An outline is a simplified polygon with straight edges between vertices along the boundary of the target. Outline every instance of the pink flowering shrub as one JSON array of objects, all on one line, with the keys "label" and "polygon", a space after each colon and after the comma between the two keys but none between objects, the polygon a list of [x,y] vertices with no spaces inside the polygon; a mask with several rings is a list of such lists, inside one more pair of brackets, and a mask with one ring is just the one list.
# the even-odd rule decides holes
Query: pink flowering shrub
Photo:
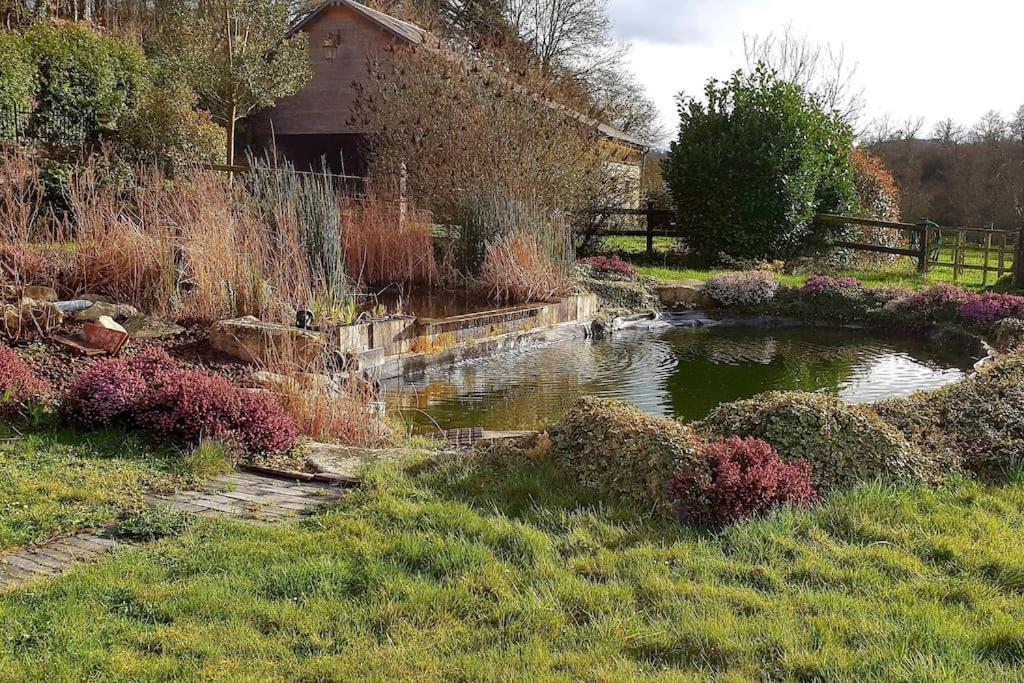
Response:
[{"label": "pink flowering shrub", "polygon": [[973,296],[959,305],[958,312],[963,321],[977,328],[987,328],[1001,320],[1011,318],[1024,319],[1024,297],[997,293],[987,293]]},{"label": "pink flowering shrub", "polygon": [[614,255],[610,257],[604,256],[598,256],[581,259],[579,263],[591,268],[595,275],[619,277],[623,279],[632,281],[638,279],[638,272],[632,264],[623,260],[618,255]]},{"label": "pink flowering shrub", "polygon": [[835,278],[825,275],[814,275],[807,280],[802,289],[803,293],[812,295],[821,294],[836,294],[853,290],[858,292],[864,289],[863,284],[855,278],[847,277]]},{"label": "pink flowering shrub", "polygon": [[271,394],[249,392],[220,377],[198,370],[184,368],[160,349],[150,349],[130,357],[99,362],[72,383],[65,399],[64,413],[76,423],[88,426],[119,424],[147,429],[163,437],[179,439],[191,445],[207,438],[231,443],[248,455],[289,449],[298,437],[298,426]]},{"label": "pink flowering shrub", "polygon": [[943,322],[953,322],[959,318],[958,308],[974,295],[958,287],[944,283],[933,285],[905,297],[893,299],[884,305],[883,313],[889,318],[908,326],[917,326]]},{"label": "pink flowering shrub", "polygon": [[127,358],[110,359],[98,362],[74,381],[65,395],[63,410],[67,418],[78,424],[90,427],[107,426],[122,420],[131,420],[141,401],[150,389],[180,367],[161,349],[154,348],[145,350]]},{"label": "pink flowering shrub", "polygon": [[705,293],[724,306],[737,306],[749,308],[762,306],[773,301],[779,289],[779,283],[771,272],[765,271],[748,271],[719,275],[712,278],[705,285]]},{"label": "pink flowering shrub", "polygon": [[669,482],[669,496],[676,501],[680,518],[685,522],[701,524],[727,524],[754,515],[760,515],[780,506],[789,505],[806,508],[816,501],[817,495],[811,483],[811,465],[807,462],[785,462],[771,445],[759,439],[733,437],[705,445],[703,452],[708,467],[678,475]]},{"label": "pink flowering shrub", "polygon": [[30,366],[11,349],[5,346],[0,346],[0,418],[10,419],[28,416],[32,407],[45,404],[51,396],[51,389],[49,384],[35,374]]},{"label": "pink flowering shrub", "polygon": [[298,436],[298,429],[294,420],[289,417],[270,394],[249,392],[238,387],[226,379],[197,370],[179,369],[169,375],[145,396],[139,405],[135,420],[138,425],[164,437],[178,438],[193,445],[204,439],[212,439],[234,444],[244,453],[253,454],[285,450],[293,445]]}]

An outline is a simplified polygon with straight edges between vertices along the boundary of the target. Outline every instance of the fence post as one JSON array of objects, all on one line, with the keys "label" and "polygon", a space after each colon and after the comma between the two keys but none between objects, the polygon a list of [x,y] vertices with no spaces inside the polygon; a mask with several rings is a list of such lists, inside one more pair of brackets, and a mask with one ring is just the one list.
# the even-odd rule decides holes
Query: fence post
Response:
[{"label": "fence post", "polygon": [[1024,229],[1017,231],[1017,241],[1015,251],[1013,267],[1013,281],[1012,283],[1014,287],[1024,287]]},{"label": "fence post", "polygon": [[654,216],[654,201],[649,199],[646,203],[646,251],[648,256],[652,256],[654,252],[654,227],[655,223]]},{"label": "fence post", "polygon": [[920,220],[917,225],[920,230],[919,238],[920,252],[918,256],[917,272],[921,274],[927,273],[930,247],[930,231],[931,221],[925,220]]}]

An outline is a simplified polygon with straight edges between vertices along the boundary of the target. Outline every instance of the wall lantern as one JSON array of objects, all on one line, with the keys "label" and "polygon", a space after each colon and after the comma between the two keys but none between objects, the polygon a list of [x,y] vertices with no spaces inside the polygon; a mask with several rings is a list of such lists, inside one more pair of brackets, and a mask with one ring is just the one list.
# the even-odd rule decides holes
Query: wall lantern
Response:
[{"label": "wall lantern", "polygon": [[333,62],[337,55],[337,51],[341,41],[341,36],[340,31],[329,33],[322,43],[322,47],[325,60],[329,62]]}]

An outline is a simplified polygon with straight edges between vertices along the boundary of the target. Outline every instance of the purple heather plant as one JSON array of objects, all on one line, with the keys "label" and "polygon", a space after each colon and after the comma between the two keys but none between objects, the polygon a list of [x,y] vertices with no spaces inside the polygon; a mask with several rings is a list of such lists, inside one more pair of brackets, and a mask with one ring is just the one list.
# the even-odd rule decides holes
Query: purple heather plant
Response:
[{"label": "purple heather plant", "polygon": [[802,289],[805,294],[825,294],[840,293],[852,290],[860,291],[864,289],[864,284],[855,278],[849,277],[833,278],[826,275],[814,275],[807,280]]},{"label": "purple heather plant", "polygon": [[705,293],[724,306],[731,306],[752,307],[764,305],[774,300],[780,285],[771,272],[765,271],[747,271],[743,272],[719,275],[708,280],[705,287]]},{"label": "purple heather plant", "polygon": [[973,296],[961,304],[958,309],[958,313],[963,321],[977,328],[987,328],[999,321],[1010,318],[1024,319],[1024,297],[997,293],[987,293]]}]

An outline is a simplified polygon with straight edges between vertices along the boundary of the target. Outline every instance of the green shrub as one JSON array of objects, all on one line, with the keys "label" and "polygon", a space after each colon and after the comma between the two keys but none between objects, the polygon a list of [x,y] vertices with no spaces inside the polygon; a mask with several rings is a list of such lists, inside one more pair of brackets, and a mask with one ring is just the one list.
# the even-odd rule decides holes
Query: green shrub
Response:
[{"label": "green shrub", "polygon": [[850,405],[833,396],[800,392],[772,392],[741,401],[721,405],[693,427],[711,440],[735,436],[760,438],[774,446],[783,458],[806,460],[812,464],[812,477],[815,488],[822,492],[839,490],[861,482],[883,477],[905,480],[931,479],[938,473],[938,466],[910,444],[900,432],[884,422],[868,408]]},{"label": "green shrub", "polygon": [[38,73],[34,95],[35,103],[31,124],[34,134],[44,140],[60,142],[70,139],[86,139],[95,135],[98,125],[97,116],[110,116],[114,123],[134,112],[142,95],[149,88],[149,65],[141,49],[122,41],[107,37],[82,24],[53,25],[41,23],[33,26],[25,33],[24,39],[28,54]]},{"label": "green shrub", "polygon": [[777,259],[805,252],[829,235],[815,234],[812,222],[815,212],[841,213],[853,209],[857,204],[850,158],[853,137],[851,129],[796,85],[779,79],[761,65],[750,74],[736,73],[727,82],[710,81],[705,88],[706,103],[691,98],[680,103],[680,128],[677,140],[672,145],[665,174],[675,202],[679,227],[691,251],[708,261],[723,253],[733,257]]},{"label": "green shrub", "polygon": [[702,461],[700,441],[690,428],[670,419],[650,416],[626,402],[590,397],[580,398],[551,433],[552,455],[578,483],[589,488],[603,491],[644,508],[655,508],[665,514],[671,514],[673,505],[667,498],[669,481],[677,474],[694,471]]},{"label": "green shrub", "polygon": [[[0,111],[12,108],[27,111],[30,105],[35,83],[35,69],[26,51],[24,43],[18,34],[7,32],[0,32]],[[0,117],[0,139],[11,136],[14,132],[15,121],[9,116]]]},{"label": "green shrub", "polygon": [[960,382],[929,392],[922,392],[907,398],[889,400],[875,406],[878,414],[901,432],[922,451],[936,454],[943,461],[962,464],[965,469],[987,476],[1000,475],[1020,465],[1024,456],[1024,355],[1018,353],[1010,356]]},{"label": "green shrub", "polygon": [[143,95],[138,107],[119,127],[119,138],[122,145],[122,153],[129,157],[145,161],[157,161],[166,165],[174,165],[204,163],[224,163],[224,130],[213,121],[208,113],[194,110],[195,97],[186,87],[172,84],[166,87],[154,88]]}]

